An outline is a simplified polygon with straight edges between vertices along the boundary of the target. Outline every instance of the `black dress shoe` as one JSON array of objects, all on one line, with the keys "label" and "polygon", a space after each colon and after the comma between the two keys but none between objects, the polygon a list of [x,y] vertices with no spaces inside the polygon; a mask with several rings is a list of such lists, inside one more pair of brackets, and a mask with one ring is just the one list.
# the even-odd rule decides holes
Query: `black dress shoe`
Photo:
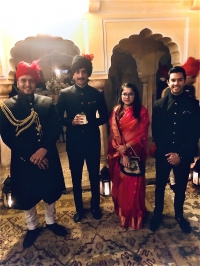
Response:
[{"label": "black dress shoe", "polygon": [[159,228],[162,221],[162,215],[158,214],[160,215],[156,214],[154,214],[150,222],[150,230],[154,232]]},{"label": "black dress shoe", "polygon": [[76,223],[80,221],[81,221],[81,220],[83,217],[83,213],[78,212],[76,213],[75,214],[73,218],[74,222]]},{"label": "black dress shoe", "polygon": [[175,217],[175,218],[179,224],[179,226],[183,232],[187,234],[191,233],[191,229],[190,224],[184,217],[177,218],[179,217]]},{"label": "black dress shoe", "polygon": [[33,244],[41,232],[42,230],[43,229],[39,227],[33,230],[28,230],[26,234],[23,242],[23,246],[24,248],[28,248],[33,245]]},{"label": "black dress shoe", "polygon": [[61,236],[65,236],[67,235],[67,231],[65,227],[56,223],[52,224],[46,224],[46,228],[50,230],[56,235]]},{"label": "black dress shoe", "polygon": [[100,208],[98,209],[92,210],[92,215],[94,219],[99,220],[102,218],[102,214]]}]

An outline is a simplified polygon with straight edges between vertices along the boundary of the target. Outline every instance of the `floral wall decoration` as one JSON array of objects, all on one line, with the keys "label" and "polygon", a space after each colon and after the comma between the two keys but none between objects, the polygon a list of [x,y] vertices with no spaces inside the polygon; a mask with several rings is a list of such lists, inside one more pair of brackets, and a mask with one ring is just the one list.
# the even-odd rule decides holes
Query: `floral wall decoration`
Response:
[{"label": "floral wall decoration", "polygon": [[47,92],[48,90],[49,94],[58,95],[60,92],[60,90],[70,86],[71,85],[60,82],[56,77],[54,77],[50,80],[52,81],[47,81],[46,84]]}]

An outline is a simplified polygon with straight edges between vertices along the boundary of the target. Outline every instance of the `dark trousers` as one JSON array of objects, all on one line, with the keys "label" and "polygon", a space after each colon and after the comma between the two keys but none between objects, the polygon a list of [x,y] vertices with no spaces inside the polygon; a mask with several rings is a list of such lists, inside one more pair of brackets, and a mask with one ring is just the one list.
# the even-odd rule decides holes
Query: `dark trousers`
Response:
[{"label": "dark trousers", "polygon": [[76,150],[76,149],[72,151],[68,151],[68,155],[73,185],[74,199],[77,213],[78,212],[82,212],[83,210],[82,191],[82,173],[84,162],[86,159],[86,163],[89,174],[89,178],[90,182],[92,198],[91,199],[91,209],[94,210],[99,208],[100,200],[100,182],[99,178],[100,158],[100,151],[99,146],[98,144],[98,148],[94,147],[80,148]]},{"label": "dark trousers", "polygon": [[185,193],[187,185],[190,168],[190,163],[188,162],[181,162],[178,166],[174,166],[168,163],[166,157],[162,156],[158,158],[156,158],[156,179],[155,200],[155,206],[154,213],[160,215],[162,214],[164,206],[164,197],[165,187],[168,180],[171,169],[173,169],[174,174],[175,178],[176,187],[175,190],[174,203],[175,217],[182,217],[183,215],[183,208],[185,197]]}]

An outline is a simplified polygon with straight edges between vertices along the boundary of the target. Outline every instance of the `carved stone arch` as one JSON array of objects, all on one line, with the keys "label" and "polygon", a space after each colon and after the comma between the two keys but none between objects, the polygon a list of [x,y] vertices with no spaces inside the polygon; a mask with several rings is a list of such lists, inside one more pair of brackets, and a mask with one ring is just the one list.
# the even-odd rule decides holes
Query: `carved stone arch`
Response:
[{"label": "carved stone arch", "polygon": [[80,54],[80,51],[78,47],[70,40],[66,40],[61,37],[54,36],[48,35],[38,35],[36,36],[31,36],[17,42],[10,52],[11,57],[9,61],[10,63],[10,70],[9,77],[13,78],[15,72],[15,68],[20,61],[32,62],[34,60],[44,57],[44,55],[55,53],[56,50],[58,53],[66,55],[72,58],[73,57],[78,54]]},{"label": "carved stone arch", "polygon": [[[167,36],[163,36],[162,34],[158,33],[153,34],[151,30],[147,28],[144,28],[137,36],[136,34],[132,35],[128,38],[123,38],[125,39],[120,40],[119,44],[115,46],[113,50],[120,48],[125,51],[130,50],[130,44],[133,43],[138,42],[135,47],[137,50],[138,46],[142,47],[144,44],[148,42],[148,40],[152,39],[156,42],[154,43],[161,42],[162,42],[165,47],[168,48],[171,55],[171,64],[174,65],[179,65],[180,63],[180,54],[178,50],[178,46],[176,43],[172,42],[172,39],[171,38]],[[140,40],[140,42],[139,43],[138,41]],[[140,50],[143,52],[145,51]],[[132,51],[129,52],[133,53]]]},{"label": "carved stone arch", "polygon": [[[160,33],[153,33],[150,29],[146,28],[141,30],[139,34],[133,34],[127,38],[121,39],[117,45],[113,49],[113,53],[111,59],[111,66],[109,70],[109,85],[113,89],[109,88],[108,91],[112,91],[111,96],[114,105],[116,100],[116,95],[119,91],[116,89],[122,78],[119,73],[116,72],[116,68],[114,65],[116,60],[114,56],[119,56],[121,54],[128,55],[133,58],[136,63],[136,67],[138,80],[142,83],[142,89],[137,83],[138,89],[143,93],[140,93],[142,102],[147,108],[151,118],[152,112],[152,105],[156,95],[156,74],[158,69],[162,62],[166,62],[163,58],[166,54],[166,61],[169,66],[170,67],[174,65],[180,65],[180,54],[178,49],[178,45],[168,36],[164,36]],[[130,82],[136,82],[129,75]],[[124,69],[128,68],[128,63],[126,68],[124,65]],[[113,81],[115,83],[113,86]],[[132,69],[132,66],[129,67]],[[128,73],[127,71],[124,72]]]}]

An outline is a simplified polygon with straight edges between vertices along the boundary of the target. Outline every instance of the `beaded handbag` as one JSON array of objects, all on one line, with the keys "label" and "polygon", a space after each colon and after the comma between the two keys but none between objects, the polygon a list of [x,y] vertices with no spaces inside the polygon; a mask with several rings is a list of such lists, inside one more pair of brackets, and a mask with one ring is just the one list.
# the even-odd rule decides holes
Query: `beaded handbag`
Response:
[{"label": "beaded handbag", "polygon": [[120,157],[119,164],[120,162],[121,171],[125,174],[131,176],[143,176],[145,172],[145,168],[144,164],[140,161],[140,159],[132,148],[131,146],[132,151],[135,153],[135,157],[134,155],[130,155],[129,157],[130,161],[130,166],[129,168],[124,166],[123,163],[123,157]]}]

